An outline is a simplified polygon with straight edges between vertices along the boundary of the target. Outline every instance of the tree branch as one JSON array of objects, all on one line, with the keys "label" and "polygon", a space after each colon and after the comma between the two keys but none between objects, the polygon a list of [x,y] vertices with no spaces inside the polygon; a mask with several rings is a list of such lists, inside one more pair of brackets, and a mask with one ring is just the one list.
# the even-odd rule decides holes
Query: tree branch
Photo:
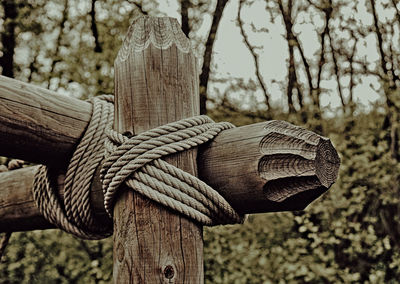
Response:
[{"label": "tree branch", "polygon": [[388,74],[388,70],[386,66],[385,57],[385,53],[383,47],[383,40],[381,31],[379,27],[378,18],[376,11],[375,4],[375,0],[370,0],[371,7],[372,11],[373,19],[373,26],[374,24],[375,31],[377,38],[378,51],[380,55],[381,59],[381,67],[386,77]]},{"label": "tree branch", "polygon": [[[67,20],[68,12],[68,0],[64,0],[64,8],[59,28],[59,31],[55,45],[56,47],[54,53],[52,57],[53,60],[51,66],[50,73],[48,74],[53,75],[55,68],[56,64],[61,61],[59,58],[59,51],[63,34],[64,27]],[[50,82],[51,76],[49,76],[47,83],[47,88],[51,87],[50,86]]]},{"label": "tree branch", "polygon": [[388,29],[390,30],[390,40],[388,37],[388,42],[389,42],[388,46],[389,50],[389,54],[390,62],[391,62],[389,70],[392,77],[394,84],[397,80],[400,84],[400,78],[397,74],[396,76],[396,65],[395,67],[396,61],[395,50],[394,45],[397,45],[395,40],[394,37],[394,32],[393,27],[392,25],[388,25]]},{"label": "tree branch", "polygon": [[200,77],[200,114],[205,114],[206,112],[207,93],[208,81],[210,73],[212,55],[212,51],[215,40],[218,27],[220,21],[222,17],[223,11],[228,0],[217,0],[217,2],[214,14],[212,20],[211,28],[210,29],[205,46],[205,50],[203,58],[203,62],[202,71]]},{"label": "tree branch", "polygon": [[395,1],[396,0],[391,0],[391,2],[396,12],[396,16],[399,26],[400,24],[400,11],[397,7],[397,5]]},{"label": "tree branch", "polygon": [[322,12],[324,13],[325,17],[325,26],[323,31],[320,36],[321,42],[321,49],[320,58],[318,64],[317,80],[315,96],[313,97],[314,101],[314,103],[317,107],[318,110],[320,110],[320,98],[319,98],[321,91],[322,69],[326,62],[325,55],[326,48],[325,39],[326,36],[329,35],[329,23],[333,9],[332,6],[332,0],[329,0],[329,5],[325,7],[323,7]]},{"label": "tree branch", "polygon": [[3,49],[3,54],[0,60],[0,64],[2,68],[2,75],[13,78],[14,76],[14,50],[16,45],[15,36],[16,20],[18,13],[17,7],[15,1],[2,1],[2,4],[4,12],[4,31],[2,35],[1,41]]},{"label": "tree branch", "polygon": [[348,104],[350,107],[350,114],[352,115],[354,111],[354,103],[353,99],[354,87],[354,65],[353,67],[354,57],[358,40],[354,37],[355,40],[350,57],[349,58],[350,73],[349,90],[349,95]]},{"label": "tree branch", "polygon": [[338,87],[338,91],[342,106],[343,110],[345,113],[346,105],[343,94],[342,87],[340,81],[340,72],[339,68],[338,63],[336,52],[333,46],[331,34],[330,30],[329,29],[328,35],[330,43],[332,54],[332,58],[334,65],[334,71],[336,78]]},{"label": "tree branch", "polygon": [[181,16],[182,30],[187,37],[189,37],[190,29],[188,14],[188,10],[191,5],[191,1],[189,0],[181,0]]},{"label": "tree branch", "polygon": [[99,40],[99,36],[96,22],[95,15],[95,4],[97,0],[92,0],[91,5],[91,9],[90,13],[91,19],[91,28],[95,42],[95,46],[94,50],[96,53],[100,53],[102,52],[102,48],[100,43]]},{"label": "tree branch", "polygon": [[296,35],[294,35],[294,40],[296,41],[296,45],[299,51],[304,67],[310,91],[313,89],[312,78],[310,67],[310,66],[304,54],[303,48],[302,48],[300,43]]},{"label": "tree branch", "polygon": [[259,63],[259,58],[258,54],[257,54],[254,49],[256,49],[251,45],[249,41],[248,36],[245,31],[243,26],[243,22],[241,18],[241,12],[243,4],[245,0],[240,0],[239,2],[239,6],[237,16],[237,22],[244,42],[246,46],[250,52],[253,58],[255,66],[255,74],[257,78],[259,84],[263,92],[267,109],[269,110],[271,109],[270,102],[270,94],[268,93],[266,85],[264,81],[260,72]]}]

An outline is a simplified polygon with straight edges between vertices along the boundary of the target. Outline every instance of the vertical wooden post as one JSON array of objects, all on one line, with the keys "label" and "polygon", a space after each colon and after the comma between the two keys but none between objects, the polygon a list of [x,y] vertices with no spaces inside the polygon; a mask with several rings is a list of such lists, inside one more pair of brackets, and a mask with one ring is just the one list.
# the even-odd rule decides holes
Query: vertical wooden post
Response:
[{"label": "vertical wooden post", "polygon": [[[121,133],[137,134],[160,125],[199,114],[198,75],[195,57],[191,49],[189,41],[183,33],[176,19],[144,17],[139,19],[130,27],[115,63],[115,117],[114,128]],[[114,209],[114,257],[113,278],[115,283],[203,283],[203,256],[202,227],[195,223],[127,189],[121,189],[121,193],[116,202]],[[196,163],[196,150],[191,150],[165,158],[169,162],[192,174],[197,174]]]}]

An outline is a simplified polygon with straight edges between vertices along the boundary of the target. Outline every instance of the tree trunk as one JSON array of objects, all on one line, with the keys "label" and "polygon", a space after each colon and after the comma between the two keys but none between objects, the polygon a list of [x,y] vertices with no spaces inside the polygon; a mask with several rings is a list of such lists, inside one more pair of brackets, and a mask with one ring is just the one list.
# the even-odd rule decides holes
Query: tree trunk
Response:
[{"label": "tree trunk", "polygon": [[203,58],[203,62],[202,71],[200,77],[200,114],[206,114],[207,90],[211,66],[212,52],[215,39],[219,23],[222,17],[223,11],[228,0],[217,0],[216,8],[214,13],[210,30],[205,46],[205,50]]},{"label": "tree trunk", "polygon": [[16,19],[18,14],[16,5],[15,1],[2,1],[2,5],[4,10],[4,31],[2,34],[2,39],[1,39],[3,50],[2,49],[3,54],[0,60],[0,64],[2,68],[2,75],[13,78],[14,76],[14,67],[13,69],[14,61],[14,51],[16,43],[15,39],[15,35]]}]

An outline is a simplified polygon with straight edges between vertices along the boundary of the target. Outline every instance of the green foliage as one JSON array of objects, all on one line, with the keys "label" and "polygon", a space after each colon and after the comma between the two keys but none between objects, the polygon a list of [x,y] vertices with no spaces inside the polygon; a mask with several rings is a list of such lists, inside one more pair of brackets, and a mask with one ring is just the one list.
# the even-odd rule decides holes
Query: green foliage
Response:
[{"label": "green foliage", "polygon": [[[387,140],[388,132],[381,130],[384,116],[376,111],[366,114],[362,114],[352,119],[339,117],[323,123],[341,156],[342,161],[339,180],[330,191],[303,211],[290,213],[280,213],[252,216],[248,223],[242,226],[212,228],[205,231],[206,280],[210,283],[329,283],[333,282],[348,283],[395,283],[400,278],[399,243],[400,224],[399,220],[399,182],[400,164],[392,158]],[[344,131],[350,123],[353,127]]]},{"label": "green foliage", "polygon": [[7,252],[1,265],[0,274],[0,283],[110,283],[112,272],[112,240],[108,239],[94,242],[79,240],[59,230],[49,230],[47,231],[38,231],[23,233],[14,233],[11,238],[11,243],[7,248]]},{"label": "green foliage", "polygon": [[[306,112],[288,114],[277,108],[267,113],[260,110],[253,112],[239,110],[228,104],[217,104],[208,112],[216,121],[229,120],[238,126],[263,121],[271,118],[286,120],[301,126],[323,132],[331,138],[342,159],[339,180],[325,195],[308,207],[305,211],[254,215],[243,225],[223,226],[204,230],[205,252],[205,278],[207,283],[384,283],[396,283],[400,277],[400,187],[400,164],[392,155],[393,128],[383,126],[389,113],[392,121],[398,123],[399,98],[397,89],[383,84],[385,96],[392,99],[394,107],[376,105],[370,113],[343,117],[339,116],[321,121],[314,117],[310,106],[305,105]],[[135,18],[137,11],[126,1],[97,1],[97,23],[103,52],[94,52],[95,43],[90,29],[89,8],[86,1],[25,1],[28,5],[21,5],[18,16],[16,62],[16,75],[18,79],[35,83],[60,92],[70,91],[84,98],[102,93],[113,93],[113,62],[129,23],[129,18]],[[112,270],[112,240],[92,241],[82,241],[57,230],[13,233],[0,269],[0,283],[110,283]],[[204,1],[194,1],[204,12],[210,10]],[[68,11],[62,29],[63,14],[48,11],[63,11],[66,6]],[[192,12],[200,19],[193,22],[195,31],[198,27],[202,16]],[[157,6],[155,2],[149,0],[147,5]],[[6,159],[0,157],[0,164],[6,163]],[[147,7],[148,12],[155,7]]]},{"label": "green foliage", "polygon": [[[333,282],[348,283],[395,283],[400,277],[400,265],[399,240],[400,232],[399,211],[399,184],[397,180],[400,170],[400,166],[390,155],[387,132],[380,130],[385,116],[376,111],[367,114],[363,114],[351,119],[338,117],[324,122],[324,127],[329,133],[340,154],[342,162],[339,180],[325,195],[308,207],[305,211],[251,215],[245,225],[222,226],[205,229],[204,235],[205,247],[205,283],[329,283]],[[14,233],[0,270],[0,279],[6,283],[109,283],[112,269],[112,244],[111,239],[100,241],[82,241],[58,231]],[[225,120],[235,120],[236,124],[241,116],[232,113],[232,116],[225,116]],[[216,113],[215,119],[222,119],[221,112],[211,111]],[[354,126],[344,131],[349,124]],[[255,118],[245,118],[246,122]]]}]

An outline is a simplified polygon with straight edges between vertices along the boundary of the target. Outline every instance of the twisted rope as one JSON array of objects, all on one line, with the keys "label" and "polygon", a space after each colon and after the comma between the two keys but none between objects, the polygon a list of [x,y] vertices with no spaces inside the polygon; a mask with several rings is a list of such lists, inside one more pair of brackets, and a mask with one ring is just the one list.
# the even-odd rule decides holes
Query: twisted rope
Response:
[{"label": "twisted rope", "polygon": [[234,127],[231,123],[214,123],[208,116],[198,116],[163,125],[140,134],[131,138],[126,137],[110,129],[108,131],[109,143],[106,143],[106,148],[109,154],[104,163],[100,173],[103,183],[105,209],[111,215],[114,196],[120,185],[124,182],[131,188],[145,196],[187,216],[205,225],[211,225],[242,222],[242,219],[229,204],[219,193],[197,178],[183,171],[160,159],[164,156],[186,150],[204,143],[212,139],[222,131]]},{"label": "twisted rope", "polygon": [[[77,226],[98,232],[99,228],[103,228],[103,224],[99,223],[90,207],[90,189],[94,174],[101,161],[104,157],[104,142],[106,138],[106,133],[105,129],[112,126],[114,112],[113,99],[113,95],[105,95],[93,100],[93,114],[87,130],[81,141],[74,154],[69,164],[65,180],[64,199],[65,208],[68,219],[73,221]],[[110,231],[108,228],[106,232]]]},{"label": "twisted rope", "polygon": [[85,133],[73,155],[68,168],[65,180],[64,197],[64,204],[60,201],[52,181],[50,171],[47,167],[41,166],[35,176],[33,189],[34,197],[40,211],[48,221],[60,228],[79,237],[89,239],[97,239],[109,236],[112,232],[111,222],[106,226],[97,219],[90,205],[90,187],[95,172],[101,160],[107,155],[100,172],[103,188],[105,209],[111,218],[115,194],[122,183],[141,194],[194,220],[205,225],[212,225],[243,222],[243,217],[238,214],[220,194],[202,181],[161,159],[164,156],[190,149],[211,140],[222,131],[234,127],[231,123],[214,123],[208,116],[199,116],[186,119],[164,125],[129,138],[111,129],[113,118],[112,96],[104,96],[93,100],[93,111],[91,120]]},{"label": "twisted rope", "polygon": [[111,220],[105,223],[104,219],[100,219],[96,217],[90,203],[90,189],[94,174],[100,162],[104,157],[104,145],[106,137],[105,130],[109,125],[110,128],[113,120],[113,95],[105,95],[92,99],[93,109],[92,116],[87,129],[75,151],[70,161],[65,178],[64,191],[64,202],[59,198],[55,181],[51,178],[55,176],[50,168],[43,165],[39,167],[34,179],[33,190],[34,199],[42,215],[51,223],[67,232],[84,239],[101,239],[112,235],[112,225]]}]

